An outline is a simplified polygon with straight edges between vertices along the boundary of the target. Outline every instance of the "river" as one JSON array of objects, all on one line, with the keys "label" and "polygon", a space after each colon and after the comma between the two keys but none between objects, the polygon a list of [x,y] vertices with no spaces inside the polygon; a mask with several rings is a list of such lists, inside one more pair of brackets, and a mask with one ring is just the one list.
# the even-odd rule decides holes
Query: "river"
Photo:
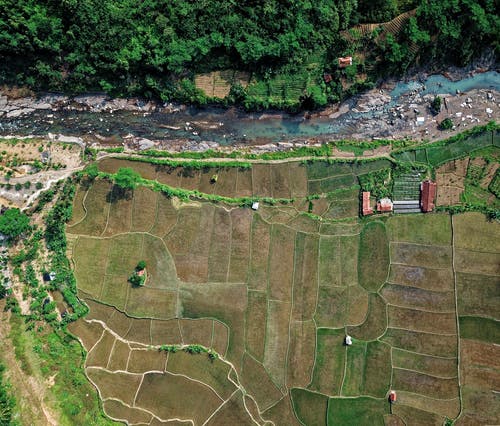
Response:
[{"label": "river", "polygon": [[[175,113],[155,112],[148,113],[124,111],[108,112],[95,112],[68,110],[37,110],[28,115],[15,118],[0,118],[0,135],[31,135],[62,134],[70,136],[97,135],[111,137],[120,143],[126,135],[142,138],[165,141],[185,139],[195,142],[200,141],[212,141],[221,145],[242,144],[260,144],[272,142],[329,137],[349,137],[365,126],[369,131],[368,122],[375,119],[373,135],[384,137],[392,131],[386,124],[389,112],[406,101],[411,108],[413,100],[409,100],[409,94],[419,93],[420,97],[437,94],[452,94],[480,89],[500,91],[500,74],[495,70],[470,76],[459,81],[451,81],[440,75],[433,75],[424,81],[398,82],[391,91],[385,92],[385,103],[364,113],[354,108],[361,97],[355,97],[345,102],[345,112],[337,117],[327,116],[317,116],[307,119],[302,115],[293,115],[277,113],[247,113],[234,108],[229,109],[207,108],[202,109],[190,107]],[[375,125],[378,119],[384,126]]]}]

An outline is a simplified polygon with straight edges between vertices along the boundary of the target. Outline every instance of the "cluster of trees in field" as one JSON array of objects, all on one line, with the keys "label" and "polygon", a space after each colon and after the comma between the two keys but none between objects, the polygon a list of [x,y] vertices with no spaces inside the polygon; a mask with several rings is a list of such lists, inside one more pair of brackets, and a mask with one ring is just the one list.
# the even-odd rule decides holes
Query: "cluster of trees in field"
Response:
[{"label": "cluster of trees in field", "polygon": [[[401,37],[388,37],[383,44],[381,53],[391,72],[398,72],[414,59],[407,47],[412,42],[424,47],[427,60],[444,60],[462,64],[468,61],[485,46],[492,44],[498,48],[499,21],[494,0],[325,0],[313,2],[309,0],[280,1],[276,0],[253,0],[244,2],[233,0],[145,0],[140,2],[129,0],[0,0],[0,84],[26,85],[35,89],[62,90],[72,92],[103,90],[115,95],[133,95],[202,103],[207,101],[194,86],[192,78],[195,73],[229,68],[249,71],[260,80],[266,80],[278,73],[292,78],[305,72],[312,62],[327,71],[335,66],[337,57],[352,52],[353,46],[339,33],[359,23],[388,21],[404,11],[417,8],[416,17],[410,20]],[[325,87],[317,86],[326,95],[310,94],[319,104],[331,100]],[[238,103],[245,94],[235,88],[231,100]]]}]

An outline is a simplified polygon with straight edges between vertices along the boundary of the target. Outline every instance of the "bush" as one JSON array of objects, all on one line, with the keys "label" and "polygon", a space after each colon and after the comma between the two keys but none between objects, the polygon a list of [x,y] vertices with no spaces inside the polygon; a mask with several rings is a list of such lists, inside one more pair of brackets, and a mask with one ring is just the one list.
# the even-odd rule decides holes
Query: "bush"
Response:
[{"label": "bush", "polygon": [[436,115],[441,111],[442,101],[441,97],[437,96],[436,96],[431,103],[431,112],[435,115]]},{"label": "bush", "polygon": [[134,273],[129,276],[128,280],[133,286],[141,287],[144,286],[146,277],[145,275],[139,275],[136,270]]},{"label": "bush", "polygon": [[448,130],[452,129],[454,125],[453,124],[452,120],[449,118],[445,118],[438,126],[440,130]]}]

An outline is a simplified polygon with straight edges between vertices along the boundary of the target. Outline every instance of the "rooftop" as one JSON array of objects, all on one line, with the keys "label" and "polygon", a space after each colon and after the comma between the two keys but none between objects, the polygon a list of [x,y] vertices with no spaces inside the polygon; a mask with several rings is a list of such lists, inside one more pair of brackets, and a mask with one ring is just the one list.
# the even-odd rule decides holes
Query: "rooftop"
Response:
[{"label": "rooftop", "polygon": [[421,183],[421,200],[420,204],[423,212],[429,212],[433,210],[435,206],[434,201],[436,196],[437,188],[437,184],[431,180],[427,180]]}]

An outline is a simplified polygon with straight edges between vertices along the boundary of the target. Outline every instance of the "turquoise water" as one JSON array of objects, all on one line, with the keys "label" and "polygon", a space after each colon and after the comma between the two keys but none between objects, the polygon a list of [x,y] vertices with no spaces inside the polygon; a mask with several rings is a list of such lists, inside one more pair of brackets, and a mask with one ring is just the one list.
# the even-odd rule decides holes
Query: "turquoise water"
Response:
[{"label": "turquoise water", "polygon": [[[347,137],[357,131],[357,120],[366,120],[372,118],[374,113],[359,113],[349,112],[336,119],[325,117],[305,119],[301,115],[268,114],[264,119],[261,114],[247,113],[235,110],[189,108],[185,111],[172,114],[158,112],[147,114],[126,112],[108,113],[97,113],[70,111],[49,112],[38,111],[28,116],[16,119],[0,119],[0,134],[9,134],[26,135],[30,134],[43,135],[50,133],[78,136],[95,133],[104,136],[113,136],[119,141],[126,135],[131,134],[138,137],[166,140],[187,139],[195,141],[213,141],[223,145],[239,143],[261,143],[283,141],[293,139],[324,138],[334,134],[341,137]],[[424,82],[414,81],[398,83],[390,93],[392,100],[387,108],[397,103],[399,99],[412,90],[425,88],[420,94],[456,93],[457,89],[464,92],[474,89],[494,89],[500,92],[500,74],[494,70],[453,82],[440,75],[432,75]],[[211,124],[210,128],[200,122]],[[354,104],[354,98],[349,102]],[[166,126],[179,128],[172,129]]]},{"label": "turquoise water", "polygon": [[390,95],[395,99],[413,90],[422,88],[425,84],[425,89],[420,93],[424,94],[455,94],[457,91],[464,92],[476,89],[491,89],[500,90],[500,73],[493,71],[476,74],[473,76],[457,81],[451,81],[442,75],[431,75],[424,83],[417,81],[401,82],[397,84],[395,88],[391,91]]}]

